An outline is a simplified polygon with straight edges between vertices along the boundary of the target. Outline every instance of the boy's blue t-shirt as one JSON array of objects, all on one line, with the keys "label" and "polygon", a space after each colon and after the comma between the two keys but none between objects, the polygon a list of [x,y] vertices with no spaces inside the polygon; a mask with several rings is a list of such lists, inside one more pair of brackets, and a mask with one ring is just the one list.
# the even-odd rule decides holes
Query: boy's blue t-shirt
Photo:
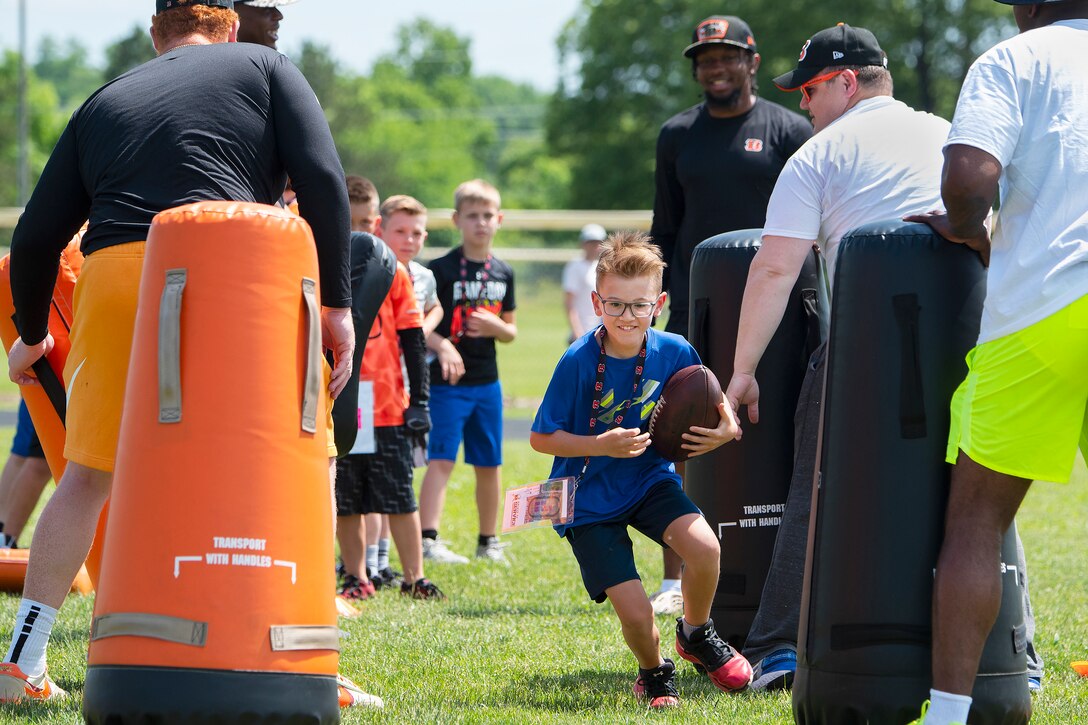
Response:
[{"label": "boy's blue t-shirt", "polygon": [[[664,481],[681,482],[674,466],[651,447],[636,458],[591,457],[585,476],[579,483],[575,497],[573,527],[614,519],[635,505],[654,485]],[[577,435],[588,435],[600,347],[592,330],[573,343],[559,361],[532,426],[534,433],[549,434],[560,430]],[[623,428],[645,427],[667,380],[681,368],[701,363],[697,353],[682,336],[650,329],[647,333],[647,355],[639,393],[624,417]],[[624,360],[607,357],[603,393],[594,434],[603,433],[611,427],[615,414],[631,396],[637,357]],[[555,457],[550,477],[579,476],[584,458]],[[555,529],[562,537],[568,526],[556,525]]]}]

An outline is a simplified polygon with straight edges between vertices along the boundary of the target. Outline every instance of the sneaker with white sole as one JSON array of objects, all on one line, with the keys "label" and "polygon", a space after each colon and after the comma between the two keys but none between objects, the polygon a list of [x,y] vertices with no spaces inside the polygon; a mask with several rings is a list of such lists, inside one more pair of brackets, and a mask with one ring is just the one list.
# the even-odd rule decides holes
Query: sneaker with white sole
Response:
[{"label": "sneaker with white sole", "polygon": [[357,685],[341,674],[337,674],[338,700],[340,708],[355,707],[360,707],[374,709],[380,709],[384,708],[384,702],[380,697],[366,693]]},{"label": "sneaker with white sole", "polygon": [[797,659],[796,653],[793,649],[783,648],[772,652],[757,662],[753,668],[753,680],[750,687],[753,691],[791,690],[796,671]]},{"label": "sneaker with white sole", "polygon": [[423,558],[437,563],[454,564],[468,564],[468,558],[461,555],[457,554],[450,550],[442,539],[433,539],[423,538]]},{"label": "sneaker with white sole", "polygon": [[38,700],[59,700],[67,697],[68,693],[53,682],[46,671],[38,678],[31,678],[24,674],[15,663],[5,662],[0,665],[0,702],[24,702]]},{"label": "sneaker with white sole", "polygon": [[510,562],[507,558],[504,551],[508,543],[499,541],[496,537],[490,537],[487,544],[478,544],[476,552],[476,558],[483,559],[496,563],[500,563],[506,566],[510,566]]},{"label": "sneaker with white sole", "polygon": [[681,589],[669,589],[667,590],[660,590],[650,595],[649,600],[651,604],[655,615],[662,615],[675,616],[683,613],[683,597]]}]

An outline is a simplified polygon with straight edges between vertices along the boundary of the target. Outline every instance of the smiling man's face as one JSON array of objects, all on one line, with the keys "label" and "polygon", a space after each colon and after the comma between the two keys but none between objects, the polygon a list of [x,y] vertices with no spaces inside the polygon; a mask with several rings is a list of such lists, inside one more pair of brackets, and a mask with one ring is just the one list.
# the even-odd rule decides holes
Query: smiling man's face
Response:
[{"label": "smiling man's face", "polygon": [[234,6],[239,16],[240,22],[238,41],[263,45],[275,50],[277,46],[279,24],[284,17],[277,7],[254,7],[248,4],[238,3]]}]

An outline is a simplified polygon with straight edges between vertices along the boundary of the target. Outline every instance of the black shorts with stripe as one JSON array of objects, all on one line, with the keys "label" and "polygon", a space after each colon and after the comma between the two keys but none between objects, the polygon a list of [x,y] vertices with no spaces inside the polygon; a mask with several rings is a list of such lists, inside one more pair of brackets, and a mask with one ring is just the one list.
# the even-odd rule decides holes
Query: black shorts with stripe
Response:
[{"label": "black shorts with stripe", "polygon": [[375,427],[375,453],[349,455],[337,460],[336,487],[337,516],[347,516],[373,513],[388,514],[405,514],[414,512],[418,509],[413,486],[413,437],[404,426]]}]

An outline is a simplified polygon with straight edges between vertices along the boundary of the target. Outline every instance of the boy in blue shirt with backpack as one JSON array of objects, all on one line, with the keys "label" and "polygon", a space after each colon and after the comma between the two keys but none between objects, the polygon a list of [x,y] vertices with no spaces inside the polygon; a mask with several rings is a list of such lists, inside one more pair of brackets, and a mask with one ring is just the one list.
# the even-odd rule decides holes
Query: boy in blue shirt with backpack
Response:
[{"label": "boy in blue shirt with backpack", "polygon": [[[654,709],[679,705],[674,663],[660,655],[660,637],[649,601],[635,567],[628,525],[678,553],[687,567],[683,578],[684,616],[677,619],[675,652],[704,669],[713,683],[724,691],[742,690],[751,682],[752,668],[742,656],[717,635],[709,615],[718,579],[720,556],[719,541],[700,512],[683,491],[675,467],[650,446],[649,433],[642,432],[667,380],[677,371],[700,362],[696,351],[680,336],[650,329],[651,320],[659,313],[667,295],[661,292],[664,264],[660,252],[643,233],[614,233],[605,243],[597,269],[597,289],[592,294],[595,309],[604,324],[574,342],[560,360],[532,427],[530,442],[534,450],[555,456],[551,477],[575,476],[574,520],[555,529],[568,540],[579,563],[586,591],[597,602],[611,601],[621,623],[624,639],[638,661],[639,671],[633,691]],[[736,417],[723,399],[719,406],[722,421],[713,429],[692,426],[683,446],[695,456],[708,452],[741,435]]]}]

